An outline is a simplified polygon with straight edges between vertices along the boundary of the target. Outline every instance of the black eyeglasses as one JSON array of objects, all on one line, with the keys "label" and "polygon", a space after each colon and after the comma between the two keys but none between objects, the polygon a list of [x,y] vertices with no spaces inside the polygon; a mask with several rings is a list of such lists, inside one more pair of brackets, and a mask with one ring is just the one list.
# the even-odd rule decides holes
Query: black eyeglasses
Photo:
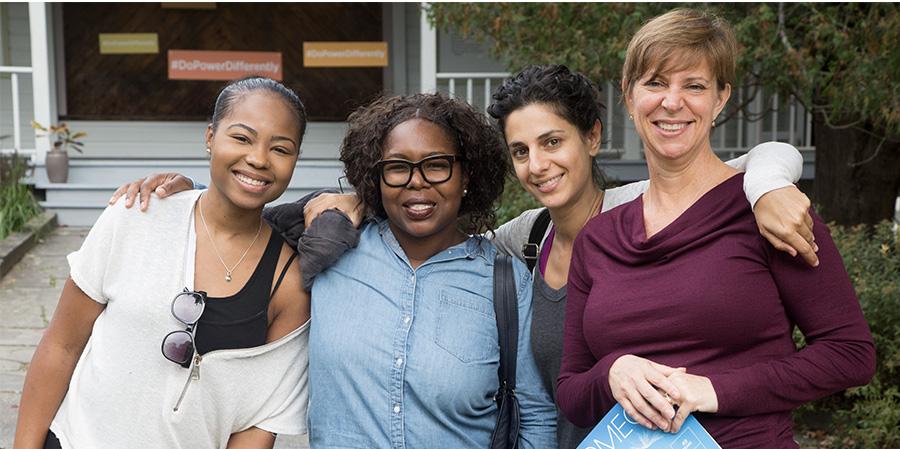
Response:
[{"label": "black eyeglasses", "polygon": [[452,169],[457,157],[454,155],[433,155],[425,158],[415,163],[401,159],[390,159],[380,161],[375,165],[383,182],[390,187],[406,187],[412,179],[413,171],[417,168],[425,181],[431,184],[439,184],[448,181],[452,176]]},{"label": "black eyeglasses", "polygon": [[196,292],[186,289],[172,300],[171,310],[174,317],[184,324],[188,326],[186,330],[177,330],[166,335],[162,342],[162,352],[165,358],[175,363],[187,367],[192,358],[195,351],[194,337],[196,330],[196,325],[204,311],[207,296],[206,292],[200,291]]}]

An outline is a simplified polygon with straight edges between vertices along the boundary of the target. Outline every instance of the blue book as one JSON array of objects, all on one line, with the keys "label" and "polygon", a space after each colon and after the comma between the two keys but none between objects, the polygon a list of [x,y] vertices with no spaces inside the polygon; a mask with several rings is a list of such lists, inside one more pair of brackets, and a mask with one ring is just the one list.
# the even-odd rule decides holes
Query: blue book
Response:
[{"label": "blue book", "polygon": [[688,416],[678,433],[669,433],[658,430],[650,430],[635,422],[628,416],[620,405],[616,404],[593,429],[589,435],[581,442],[577,449],[722,449],[693,416]]}]

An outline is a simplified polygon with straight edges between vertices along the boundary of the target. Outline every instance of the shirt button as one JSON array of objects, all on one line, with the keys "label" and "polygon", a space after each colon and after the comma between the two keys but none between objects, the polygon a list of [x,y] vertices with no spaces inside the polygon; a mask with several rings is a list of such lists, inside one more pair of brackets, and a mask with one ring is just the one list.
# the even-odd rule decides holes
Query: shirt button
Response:
[{"label": "shirt button", "polygon": [[411,320],[410,316],[405,316],[403,320],[405,324],[409,324]]},{"label": "shirt button", "polygon": [[400,407],[399,405],[395,405],[393,409],[394,413],[399,413],[400,411]]},{"label": "shirt button", "polygon": [[403,363],[403,359],[401,358],[397,358],[395,361],[395,362],[397,366],[401,366]]},{"label": "shirt button", "polygon": [[414,282],[415,282],[416,278],[415,274],[412,274],[410,278],[411,281]]}]

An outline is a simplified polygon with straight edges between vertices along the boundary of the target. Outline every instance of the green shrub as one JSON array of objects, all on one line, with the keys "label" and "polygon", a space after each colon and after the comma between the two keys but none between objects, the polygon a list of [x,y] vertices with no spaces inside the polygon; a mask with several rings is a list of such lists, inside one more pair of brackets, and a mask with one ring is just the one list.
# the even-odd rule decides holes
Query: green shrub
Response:
[{"label": "green shrub", "polygon": [[28,186],[19,182],[25,177],[28,167],[24,159],[15,154],[11,156],[0,156],[0,240],[8,235],[18,231],[32,218],[40,213],[40,208],[31,193]]},{"label": "green shrub", "polygon": [[868,385],[848,390],[842,394],[808,404],[799,410],[797,416],[802,429],[808,416],[832,416],[831,427],[827,430],[834,438],[834,448],[892,449],[900,447],[900,239],[889,221],[872,228],[831,226],[832,234],[854,286],[875,341],[877,360],[876,375]]},{"label": "green shrub", "polygon": [[508,176],[505,183],[504,192],[498,201],[496,212],[496,227],[520,215],[523,211],[535,208],[540,207],[540,203],[535,200],[530,194],[526,192],[516,178],[512,176]]},{"label": "green shrub", "polygon": [[875,377],[869,385],[849,391],[847,395],[853,400],[852,409],[839,411],[839,415],[847,425],[844,438],[845,447],[852,446],[869,449],[894,448],[900,447],[900,240],[891,223],[885,222],[870,231],[864,227],[844,228],[833,227],[834,236],[858,295],[865,315],[873,334],[878,362]]}]

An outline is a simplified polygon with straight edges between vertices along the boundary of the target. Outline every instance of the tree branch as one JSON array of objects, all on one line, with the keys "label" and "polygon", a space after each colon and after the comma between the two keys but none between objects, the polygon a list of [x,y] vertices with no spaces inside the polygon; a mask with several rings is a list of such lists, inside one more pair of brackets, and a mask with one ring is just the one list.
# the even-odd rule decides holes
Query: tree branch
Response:
[{"label": "tree branch", "polygon": [[779,3],[778,14],[778,33],[780,37],[783,44],[787,50],[789,54],[794,54],[795,50],[789,41],[787,36],[785,32],[785,25],[784,2]]},{"label": "tree branch", "polygon": [[839,125],[835,125],[830,122],[827,113],[821,112],[821,116],[826,126],[832,129],[853,129],[857,131],[868,135],[872,137],[889,141],[893,143],[896,142],[900,142],[896,137],[889,136],[887,132],[883,134],[876,133],[858,125],[864,121],[864,119],[860,119],[850,124]]},{"label": "tree branch", "polygon": [[742,99],[741,103],[736,106],[733,110],[726,114],[723,119],[717,122],[718,124],[722,124],[726,123],[730,120],[739,112],[745,109],[755,98],[758,93],[760,84],[756,83],[752,83],[741,87],[741,88],[753,87],[752,93],[747,97]]},{"label": "tree branch", "polygon": [[823,118],[826,124],[829,128],[837,130],[855,128],[860,128],[857,126],[865,120],[862,118],[850,123],[840,125],[834,124],[829,121],[827,111],[826,113],[823,109],[822,114]]},{"label": "tree branch", "polygon": [[883,137],[876,148],[873,154],[869,157],[861,161],[857,162],[848,162],[848,167],[857,167],[868,163],[874,160],[878,156],[883,145],[887,138]]}]

